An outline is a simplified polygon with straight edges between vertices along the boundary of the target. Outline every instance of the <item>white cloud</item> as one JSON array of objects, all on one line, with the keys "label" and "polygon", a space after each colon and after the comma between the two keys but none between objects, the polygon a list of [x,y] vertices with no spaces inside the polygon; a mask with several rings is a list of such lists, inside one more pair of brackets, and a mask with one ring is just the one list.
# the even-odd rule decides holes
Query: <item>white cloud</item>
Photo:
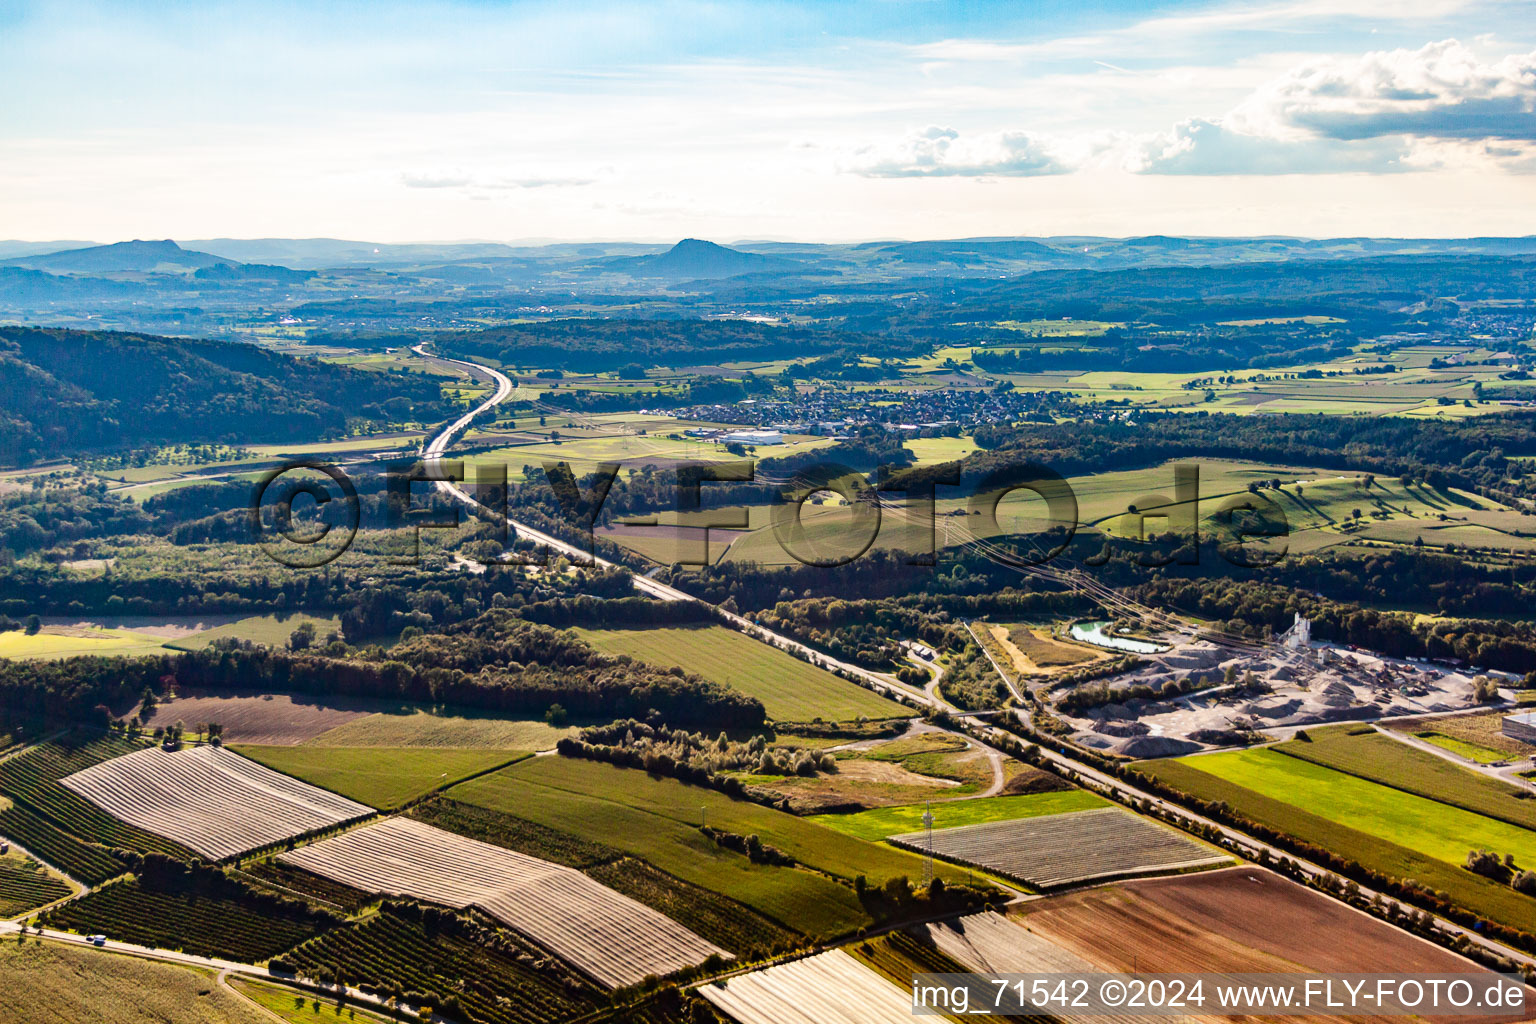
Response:
[{"label": "white cloud", "polygon": [[1145,174],[1263,174],[1360,172],[1385,173],[1448,166],[1498,166],[1515,173],[1531,172],[1532,141],[1536,141],[1536,53],[1511,55],[1488,63],[1456,40],[1444,40],[1413,50],[1376,51],[1352,58],[1331,58],[1306,61],[1261,87],[1223,118],[1188,118],[1166,132],[1146,136],[1126,155],[1126,168]]},{"label": "white cloud", "polygon": [[1167,132],[1141,137],[1124,155],[1124,168],[1137,173],[1197,175],[1256,175],[1360,172],[1383,173],[1420,169],[1410,160],[1410,148],[1399,140],[1372,140],[1369,145],[1329,139],[1290,139],[1243,133],[1218,120],[1191,118],[1176,125]]},{"label": "white cloud", "polygon": [[866,147],[856,151],[843,168],[867,177],[895,178],[914,177],[1026,177],[1062,174],[1071,169],[1044,140],[1023,132],[1007,131],[966,137],[951,127],[930,126],[883,145]]},{"label": "white cloud", "polygon": [[1269,84],[1233,112],[1234,118],[1264,129],[1305,133],[1332,139],[1359,140],[1391,135],[1412,135],[1432,138],[1536,140],[1536,53],[1509,55],[1494,63],[1483,62],[1472,50],[1453,39],[1426,45],[1420,49],[1371,52],[1354,59],[1329,59],[1306,62]]}]

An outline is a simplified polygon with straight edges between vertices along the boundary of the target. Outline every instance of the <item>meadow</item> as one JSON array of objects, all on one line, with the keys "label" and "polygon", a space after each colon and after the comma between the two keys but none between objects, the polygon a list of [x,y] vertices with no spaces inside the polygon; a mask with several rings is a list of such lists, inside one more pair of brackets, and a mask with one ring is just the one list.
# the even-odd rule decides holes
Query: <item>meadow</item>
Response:
[{"label": "meadow", "polygon": [[206,648],[219,639],[232,638],[284,649],[292,633],[303,623],[314,625],[317,645],[323,645],[326,636],[333,631],[340,632],[340,618],[329,616],[317,616],[304,613],[251,616],[190,635],[165,645],[174,649],[195,650]]},{"label": "meadow", "polygon": [[863,716],[873,719],[908,717],[912,712],[898,704],[722,625],[687,628],[624,629],[576,629],[578,636],[604,653],[623,655],[664,668],[676,665],[761,700],[770,718],[779,721],[847,721]]},{"label": "meadow", "polygon": [[530,757],[528,752],[424,747],[401,748],[383,747],[329,747],[234,745],[231,749],[266,766],[380,810],[392,810],[426,794],[473,776]]},{"label": "meadow", "polygon": [[1201,755],[1183,762],[1192,768],[1266,795],[1283,794],[1283,798],[1301,809],[1449,863],[1461,865],[1469,849],[1481,847],[1515,854],[1518,863],[1536,863],[1536,832],[1440,801],[1395,789],[1327,767],[1263,749]]},{"label": "meadow", "polygon": [[[973,799],[935,805],[931,808],[936,829],[1033,817],[1108,806],[1107,801],[1092,792],[1075,790]],[[864,840],[879,842],[890,836],[919,831],[922,827],[922,818],[930,809],[928,804],[878,808],[850,814],[829,814],[812,816],[807,820]]]},{"label": "meadow", "polygon": [[87,656],[128,656],[164,653],[165,639],[148,634],[124,629],[103,629],[91,627],[45,626],[33,635],[19,629],[0,632],[0,658],[47,660]]},{"label": "meadow", "polygon": [[344,1012],[338,1013],[334,1001],[323,1001],[313,996],[278,985],[236,976],[228,979],[229,986],[290,1024],[339,1024],[343,1019],[347,1022],[361,1021],[365,1024],[383,1024],[385,1017],[348,1005]]},{"label": "meadow", "polygon": [[560,739],[577,733],[577,727],[556,728],[542,721],[511,719],[465,711],[452,712],[435,708],[407,706],[354,719],[305,741],[303,745],[315,747],[413,747],[497,750],[551,750]]}]

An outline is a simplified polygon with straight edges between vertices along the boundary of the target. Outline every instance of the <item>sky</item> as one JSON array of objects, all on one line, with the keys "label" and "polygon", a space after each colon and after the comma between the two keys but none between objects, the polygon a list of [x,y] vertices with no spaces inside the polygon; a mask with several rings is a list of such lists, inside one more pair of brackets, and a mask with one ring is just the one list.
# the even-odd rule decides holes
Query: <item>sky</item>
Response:
[{"label": "sky", "polygon": [[1536,234],[1536,24],[1531,0],[1331,0],[984,2],[514,2],[22,3],[0,0],[0,238],[114,241],[131,238],[336,237],[377,241],[774,239],[820,241],[1018,235],[1256,235],[1442,237]]}]

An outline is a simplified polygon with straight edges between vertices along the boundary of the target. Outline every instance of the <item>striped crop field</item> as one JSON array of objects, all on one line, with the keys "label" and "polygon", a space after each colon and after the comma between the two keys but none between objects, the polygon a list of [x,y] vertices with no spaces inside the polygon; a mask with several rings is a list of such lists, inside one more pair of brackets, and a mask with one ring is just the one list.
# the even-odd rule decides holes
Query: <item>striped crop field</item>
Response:
[{"label": "striped crop field", "polygon": [[211,859],[221,859],[373,813],[370,807],[288,777],[217,746],[205,746],[175,751],[148,748],[101,763],[60,780],[63,785],[126,823],[174,840]]},{"label": "striped crop field", "polygon": [[[936,830],[931,835],[934,856],[979,866],[1042,888],[1217,865],[1230,859],[1194,842],[1174,830],[1112,807]],[[926,849],[927,834],[919,832],[892,837],[892,842],[916,849]]]},{"label": "striped crop field", "polygon": [[637,983],[649,975],[664,976],[726,952],[668,918],[572,869],[445,831],[414,820],[392,818],[280,855],[279,861],[364,890],[428,900],[457,908],[475,907],[531,938],[610,988]]},{"label": "striped crop field", "polygon": [[[104,847],[159,852],[180,858],[191,855],[183,846],[110,815],[61,784],[62,778],[130,752],[145,749],[143,743],[121,737],[102,737],[80,742],[73,736],[40,744],[0,762],[0,791],[25,809],[47,819],[51,825],[76,839]],[[47,859],[41,848],[32,853]]]},{"label": "striped crop field", "polygon": [[718,1009],[742,1024],[899,1024],[913,1018],[910,994],[839,949],[701,987],[698,992]]}]

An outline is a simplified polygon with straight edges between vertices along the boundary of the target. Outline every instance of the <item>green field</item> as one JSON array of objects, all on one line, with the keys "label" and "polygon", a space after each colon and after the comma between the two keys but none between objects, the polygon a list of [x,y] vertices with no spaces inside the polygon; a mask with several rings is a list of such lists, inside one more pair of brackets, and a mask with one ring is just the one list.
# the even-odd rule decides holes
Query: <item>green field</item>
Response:
[{"label": "green field", "polygon": [[530,757],[527,752],[421,747],[403,748],[381,747],[329,747],[232,745],[231,749],[271,768],[381,810],[392,810],[420,796],[471,776]]},{"label": "green field", "polygon": [[1462,868],[1468,852],[1477,846],[1512,854],[1522,864],[1536,862],[1536,833],[1429,799],[1402,792],[1270,750],[1258,749],[1141,763],[1135,767],[1199,799],[1227,803],[1240,814],[1385,874],[1447,892],[1452,899],[1485,917],[1516,928],[1530,929],[1535,903],[1510,888]]},{"label": "green field", "polygon": [[1510,754],[1497,750],[1433,731],[1416,734],[1418,738],[1471,761],[1484,765],[1509,760]]},{"label": "green field", "polygon": [[[870,844],[803,819],[756,804],[733,800],[718,792],[599,763],[548,756],[534,759],[456,787],[448,794],[453,799],[497,810],[619,849],[681,879],[740,901],[775,921],[807,934],[839,935],[869,922],[849,886],[832,880],[827,874],[848,882],[861,873],[873,883],[898,875],[922,878],[922,860],[904,852]],[[720,848],[697,828],[702,819],[713,828],[750,835],[795,857],[803,869],[751,864],[744,856]],[[941,874],[963,879],[964,873],[941,867]]]},{"label": "green field", "polygon": [[1536,802],[1514,787],[1377,732],[1350,734],[1362,728],[1356,725],[1344,725],[1308,731],[1312,742],[1292,740],[1274,746],[1276,751],[1400,790],[1526,828],[1536,830]]},{"label": "green field", "polygon": [[323,644],[326,636],[331,632],[340,630],[340,619],[333,617],[321,617],[300,613],[285,615],[273,615],[253,616],[197,633],[172,642],[167,646],[187,650],[196,650],[208,647],[217,639],[232,638],[277,647],[286,647],[290,635],[304,622],[312,623],[316,631],[316,645]]},{"label": "green field", "polygon": [[342,1013],[337,1013],[335,1001],[322,999],[311,993],[301,992],[278,985],[237,976],[228,979],[231,987],[292,1024],[339,1024],[343,1022],[362,1021],[366,1024],[381,1024],[388,1019],[349,1004]]},{"label": "green field", "polygon": [[762,700],[770,718],[779,721],[809,721],[818,717],[827,721],[848,721],[861,716],[876,719],[911,716],[909,709],[722,625],[702,627],[610,630],[576,629],[582,639],[605,653],[626,655],[664,668],[676,665]]},{"label": "green field", "polygon": [[467,712],[449,713],[421,708],[406,708],[355,719],[304,742],[305,747],[418,747],[479,749],[503,751],[552,749],[559,740],[578,731],[576,727],[554,728],[541,721],[509,719]]},{"label": "green field", "polygon": [[[1379,477],[1366,488],[1364,474],[1291,466],[1210,459],[1178,460],[1199,465],[1200,530],[1209,535],[1222,529],[1214,518],[1229,502],[1247,500],[1249,484],[1281,480],[1281,489],[1260,492],[1283,511],[1289,531],[1288,549],[1298,552],[1363,542],[1408,545],[1419,539],[1432,547],[1451,543],[1484,547],[1536,549],[1528,520],[1518,511],[1458,489],[1402,485],[1395,479]],[[1174,530],[1186,508],[1174,502],[1172,462],[1159,466],[1072,477],[1069,481],[1077,503],[1077,524],[1120,537]],[[969,515],[969,501],[943,498],[937,502],[937,543],[942,547],[967,541],[971,534],[985,537],[1037,531],[1049,525],[1044,503],[1028,491],[1016,491],[998,505],[998,526]],[[851,554],[868,537],[847,508],[830,503],[802,508],[799,531],[789,543],[797,552],[823,556]],[[774,565],[795,564],[772,528],[767,505],[749,508],[750,530],[733,538],[722,559]],[[893,507],[885,510],[872,545],[876,548],[919,550],[928,544],[928,525]],[[643,541],[670,558],[675,541],[615,535],[612,539],[622,544]],[[1139,517],[1126,514],[1130,505],[1137,505]]]},{"label": "green field", "polygon": [[[1089,809],[1110,805],[1105,799],[1084,790],[1062,791],[938,803],[932,806],[935,828],[946,828]],[[921,830],[923,816],[929,805],[909,805],[874,809],[852,814],[820,814],[807,819],[852,836],[871,841],[880,841],[887,837]]]},{"label": "green field", "polygon": [[46,627],[31,636],[21,630],[0,631],[0,658],[49,660],[85,656],[126,656],[163,653],[165,640],[154,636],[121,629],[101,629],[86,627]]}]

